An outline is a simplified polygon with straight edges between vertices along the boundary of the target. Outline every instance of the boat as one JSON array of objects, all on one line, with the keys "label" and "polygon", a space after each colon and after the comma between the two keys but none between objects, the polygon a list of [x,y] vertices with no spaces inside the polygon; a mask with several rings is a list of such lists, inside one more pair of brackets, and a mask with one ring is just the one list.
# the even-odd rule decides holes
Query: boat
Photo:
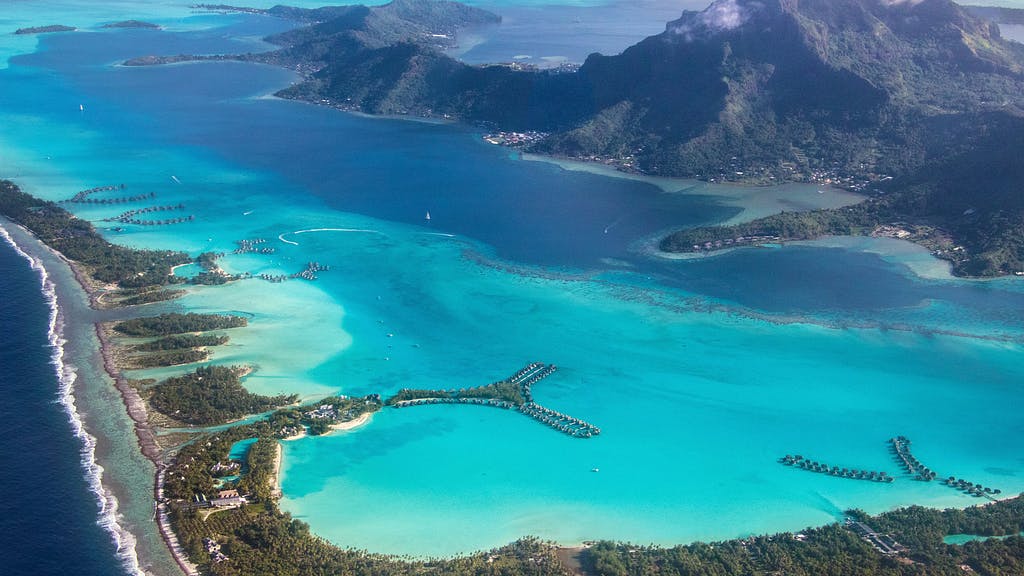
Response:
[{"label": "boat", "polygon": [[429,212],[430,211],[427,211],[425,216],[425,220],[429,221],[431,220],[431,216]]},{"label": "boat", "polygon": [[84,111],[84,105],[82,104],[81,103],[79,107],[80,111]]},{"label": "boat", "polygon": [[596,473],[599,472],[599,468],[595,468],[597,467],[593,468],[592,469],[591,471]]}]

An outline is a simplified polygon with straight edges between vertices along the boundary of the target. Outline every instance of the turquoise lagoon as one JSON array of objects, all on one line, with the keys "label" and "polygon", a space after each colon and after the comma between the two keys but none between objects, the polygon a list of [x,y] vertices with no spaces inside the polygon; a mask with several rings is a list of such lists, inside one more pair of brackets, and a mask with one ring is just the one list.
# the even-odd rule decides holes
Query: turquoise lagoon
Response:
[{"label": "turquoise lagoon", "polygon": [[[266,17],[198,15],[167,5],[164,31],[87,31],[41,37],[36,51],[9,58],[0,95],[2,171],[32,193],[56,200],[93,186],[124,182],[132,193],[155,190],[158,204],[183,203],[197,221],[173,227],[114,230],[103,221],[121,208],[73,207],[117,242],[132,246],[230,252],[241,238],[266,238],[275,255],[227,255],[227,270],[291,274],[312,260],[332,265],[316,282],[241,282],[227,286],[191,288],[186,298],[144,309],[244,313],[252,322],[215,355],[214,363],[254,365],[245,385],[259,393],[296,392],[308,400],[331,394],[391,393],[403,387],[463,387],[492,382],[537,359],[561,368],[533,389],[539,402],[602,427],[600,438],[570,439],[516,413],[480,407],[439,406],[381,412],[367,425],[349,432],[285,442],[282,507],[339,545],[400,554],[445,555],[495,546],[528,534],[570,544],[600,537],[665,544],[802,528],[835,520],[850,506],[879,511],[906,504],[966,506],[978,502],[944,487],[903,478],[887,451],[886,439],[899,433],[913,438],[915,454],[941,474],[961,476],[1014,494],[1024,489],[1024,456],[1012,440],[1022,433],[1024,291],[1015,279],[981,282],[917,276],[910,267],[923,263],[922,254],[879,242],[837,242],[742,251],[699,260],[669,260],[650,254],[652,240],[673,227],[723,221],[740,215],[736,189],[685,182],[655,183],[568,170],[552,164],[524,161],[483,142],[471,127],[364,117],[266,97],[295,76],[269,67],[225,63],[125,69],[111,64],[138,54],[239,51],[266,48],[255,39],[289,25]],[[143,534],[149,485],[116,469],[136,464],[136,460],[97,454],[132,529]],[[888,485],[838,479],[783,467],[775,460],[790,452],[842,466],[886,470],[900,479]],[[806,185],[769,192],[805,208],[848,202],[841,194]],[[123,409],[109,395],[88,405],[93,414]],[[105,445],[130,447],[131,435],[110,433]],[[80,12],[80,23],[108,21],[106,13]],[[83,327],[95,315],[76,307]]]}]

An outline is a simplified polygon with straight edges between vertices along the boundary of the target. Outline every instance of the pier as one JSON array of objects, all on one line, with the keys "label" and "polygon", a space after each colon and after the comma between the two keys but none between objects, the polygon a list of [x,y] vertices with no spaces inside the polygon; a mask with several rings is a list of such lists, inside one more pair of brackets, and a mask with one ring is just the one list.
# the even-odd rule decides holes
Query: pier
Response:
[{"label": "pier", "polygon": [[601,434],[600,428],[584,421],[547,408],[533,402],[528,402],[519,407],[520,412],[554,429],[574,437],[587,438]]},{"label": "pier", "polygon": [[118,216],[104,219],[107,222],[116,222],[146,226],[175,224],[194,220],[194,215],[162,220],[144,220],[135,217],[139,215],[165,211],[171,211],[182,210],[186,207],[180,203],[176,205],[153,206],[125,211]]},{"label": "pier", "polygon": [[[844,478],[889,483],[893,482],[894,478],[885,472],[843,468],[808,459],[800,455],[787,455],[777,461],[782,464],[805,470]],[[901,435],[889,439],[890,449],[895,461],[917,481],[930,482],[937,478],[937,473],[919,461],[911,452],[911,441],[906,437]],[[953,476],[941,481],[944,485],[961,491],[974,497],[986,497],[995,501],[995,496],[1001,494],[1001,490],[989,487]]]},{"label": "pier", "polygon": [[92,195],[101,192],[117,190],[127,188],[123,183],[119,185],[113,185],[101,186],[77,192],[73,197],[62,202],[77,203],[82,202]]},{"label": "pier", "polygon": [[[901,435],[890,439],[891,449],[896,459],[906,470],[908,474],[915,475],[915,479],[921,481],[931,481],[936,479],[937,473],[925,466],[913,456],[910,450],[911,442],[907,437]],[[962,491],[974,497],[987,497],[993,500],[995,495],[1001,494],[1001,490],[984,486],[979,483],[974,483],[964,479],[950,476],[941,482],[946,486]]]},{"label": "pier", "polygon": [[402,389],[395,396],[388,400],[388,404],[395,408],[437,404],[466,404],[488,406],[518,411],[520,413],[567,435],[578,438],[588,438],[601,434],[600,428],[583,420],[547,408],[533,401],[531,386],[557,371],[557,366],[535,362],[527,365],[508,378],[488,385],[479,387],[447,390],[420,390]]},{"label": "pier", "polygon": [[781,463],[788,466],[797,467],[804,470],[825,474],[832,476],[857,480],[863,480],[887,483],[893,482],[894,478],[885,472],[873,471],[857,469],[843,468],[834,465],[830,465],[805,458],[800,455],[786,455],[778,460]]},{"label": "pier", "polygon": [[897,461],[901,464],[908,474],[915,475],[915,479],[922,481],[931,481],[938,475],[929,468],[925,466],[913,456],[910,450],[911,441],[904,436],[898,436],[890,439],[891,449],[894,454]]},{"label": "pier", "polygon": [[68,203],[93,204],[104,205],[130,203],[155,198],[156,192],[150,192],[148,193],[124,197],[106,198],[94,198],[84,197],[81,199],[68,199],[61,202]]},{"label": "pier", "polygon": [[309,262],[304,270],[299,272],[287,275],[284,274],[274,275],[262,273],[255,277],[274,283],[278,283],[293,279],[303,279],[313,281],[318,279],[316,273],[322,271],[330,271],[330,266],[321,264],[317,262]]}]

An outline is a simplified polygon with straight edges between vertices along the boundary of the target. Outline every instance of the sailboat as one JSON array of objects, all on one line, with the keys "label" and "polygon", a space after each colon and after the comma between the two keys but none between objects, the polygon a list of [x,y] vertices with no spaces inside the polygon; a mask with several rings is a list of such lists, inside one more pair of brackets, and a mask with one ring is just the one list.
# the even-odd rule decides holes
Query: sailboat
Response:
[{"label": "sailboat", "polygon": [[425,219],[426,221],[430,221],[431,220],[431,216],[429,211],[427,211],[426,214]]},{"label": "sailboat", "polygon": [[84,105],[82,104],[81,103],[79,107],[80,111],[84,111]]}]

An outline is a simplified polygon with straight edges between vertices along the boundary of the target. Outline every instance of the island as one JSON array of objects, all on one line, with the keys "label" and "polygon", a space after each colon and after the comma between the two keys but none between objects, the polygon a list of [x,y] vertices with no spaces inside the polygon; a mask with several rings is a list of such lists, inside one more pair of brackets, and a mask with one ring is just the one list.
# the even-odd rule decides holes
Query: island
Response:
[{"label": "island", "polygon": [[105,24],[101,27],[106,28],[133,28],[154,29],[158,29],[161,27],[156,24],[148,22],[136,20],[126,20]]},{"label": "island", "polygon": [[[1008,20],[1013,13],[962,8],[950,0],[898,3],[857,0],[767,3],[750,0],[720,0],[701,12],[686,11],[661,32],[612,57],[593,53],[578,69],[536,70],[509,64],[470,66],[444,54],[451,32],[492,21],[484,13],[449,2],[399,0],[380,7],[353,6],[317,11],[271,9],[262,13],[300,20],[308,25],[266,39],[282,48],[265,54],[144,57],[126,62],[135,65],[229,58],[290,67],[304,78],[276,95],[371,114],[428,116],[481,124],[492,134],[524,134],[529,138],[492,137],[488,140],[535,153],[607,164],[629,172],[759,185],[795,181],[842,187],[865,195],[868,205],[816,214],[782,234],[771,233],[781,222],[765,220],[748,229],[681,231],[660,243],[666,252],[691,251],[695,245],[754,236],[807,239],[829,234],[890,234],[919,243],[951,262],[954,275],[984,277],[1024,273],[1024,203],[1019,186],[1019,157],[1024,151],[1024,45],[1004,39],[990,17]],[[733,5],[738,17],[723,24],[716,15]]]},{"label": "island", "polygon": [[[593,55],[579,70],[539,71],[506,66],[466,66],[442,54],[458,29],[496,22],[493,14],[452,3],[399,0],[385,6],[304,10],[277,8],[259,12],[303,19],[310,25],[271,38],[283,48],[270,54],[144,57],[133,65],[212,59],[275,63],[302,71],[305,79],[280,95],[353,110],[449,117],[493,126],[497,134],[525,131],[527,140],[501,137],[497,142],[564,157],[604,160],[631,171],[764,183],[784,179],[843,185],[868,195],[865,202],[849,208],[773,216],[735,227],[700,228],[673,234],[661,244],[666,251],[703,251],[839,233],[893,235],[964,255],[949,258],[963,275],[994,275],[1020,272],[1019,191],[1021,52],[1000,39],[996,28],[944,0],[883,4],[868,0],[789,3],[731,2],[747,10],[735,21],[721,23],[713,10],[685,13],[664,32],[615,57]],[[601,432],[596,426],[534,403],[530,386],[555,372],[555,366],[533,362],[507,379],[470,389],[403,389],[385,402],[379,395],[327,397],[301,403],[296,395],[262,396],[245,390],[249,366],[194,365],[161,380],[129,380],[124,371],[159,366],[184,366],[210,360],[250,319],[230,314],[165,314],[146,316],[97,325],[106,365],[135,422],[143,452],[156,464],[156,520],[183,570],[208,574],[662,574],[909,574],[1016,573],[1024,571],[1024,498],[995,499],[998,490],[949,475],[944,485],[993,502],[964,510],[902,509],[873,516],[851,509],[836,523],[803,531],[665,548],[603,541],[567,549],[529,537],[496,549],[451,559],[411,560],[332,546],[278,507],[281,441],[350,431],[387,406],[397,409],[436,404],[482,405],[518,411],[571,436],[589,438]],[[196,284],[218,285],[234,279],[216,265],[219,254],[127,249],[108,242],[93,227],[58,205],[25,194],[12,182],[0,180],[0,214],[28,230],[69,262],[96,308],[127,307],[173,299],[183,292],[173,267],[197,262],[204,270]],[[795,469],[889,485],[891,476],[880,471],[844,471],[835,466],[789,454],[779,460]],[[897,435],[890,441],[894,459],[924,483],[938,476],[912,456],[908,439]],[[141,227],[190,221],[142,219],[137,215],[185,208],[156,204],[125,211],[112,221]],[[885,26],[892,34],[863,46],[836,32],[842,25]],[[879,47],[910,55],[878,73],[862,68]],[[902,66],[936,80],[926,86],[894,85]],[[119,186],[81,191],[66,202],[90,203]],[[957,75],[986,84],[987,94],[948,82]],[[241,253],[265,253],[258,238],[237,241]],[[313,261],[290,277],[308,279],[326,267]],[[678,99],[673,88],[684,76],[697,87]],[[148,201],[151,194],[102,199],[111,204]],[[968,197],[962,192],[981,176],[990,185]],[[811,67],[810,80],[782,64],[790,61]],[[151,428],[156,420],[175,429],[157,439]],[[953,534],[978,537],[965,544],[945,544]],[[926,54],[938,63],[923,71],[915,62]],[[671,74],[642,63],[670,61]],[[246,10],[228,6],[198,5],[196,10]],[[249,442],[243,457],[231,456],[239,442]],[[524,105],[523,90],[544,96]],[[770,39],[760,32],[767,24],[776,32]],[[952,41],[955,49],[938,51],[938,45]]]},{"label": "island", "polygon": [[48,33],[69,32],[77,30],[75,27],[60,25],[46,25],[48,26],[33,27],[29,27],[17,29],[14,33],[17,35],[24,35]]}]

